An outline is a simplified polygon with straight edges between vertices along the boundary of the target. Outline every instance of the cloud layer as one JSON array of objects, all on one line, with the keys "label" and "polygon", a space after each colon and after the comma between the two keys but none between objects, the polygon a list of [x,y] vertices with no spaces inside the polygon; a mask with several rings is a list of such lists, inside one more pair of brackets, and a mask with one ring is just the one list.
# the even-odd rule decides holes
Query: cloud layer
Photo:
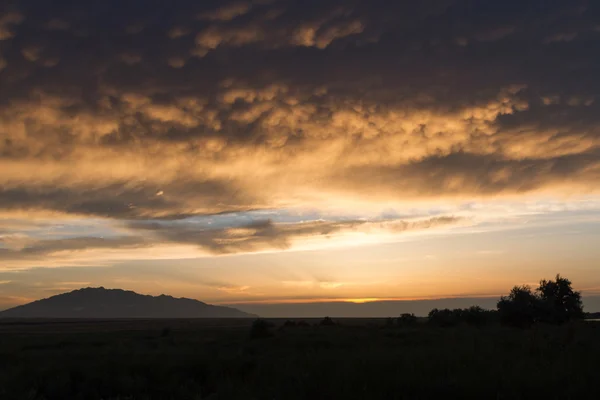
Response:
[{"label": "cloud layer", "polygon": [[[2,5],[0,16],[0,213],[52,213],[122,220],[131,229],[160,241],[196,244],[216,253],[250,251],[266,247],[287,248],[293,238],[368,227],[369,222],[351,220],[283,225],[265,221],[246,227],[240,238],[226,229],[199,232],[189,226],[155,222],[249,210],[322,207],[347,202],[375,203],[483,198],[541,192],[579,194],[596,193],[600,176],[600,78],[600,54],[589,50],[600,40],[599,5],[592,2],[469,2],[446,0],[384,2],[380,1],[180,1],[162,4],[139,1],[78,2],[26,0]],[[129,235],[124,243],[84,238],[60,246],[131,246]],[[23,252],[46,251],[55,244],[46,243]],[[6,246],[0,249],[5,255],[16,252]]]},{"label": "cloud layer", "polygon": [[89,254],[98,251],[105,253],[101,259],[96,259],[96,265],[108,260],[117,261],[127,253],[136,255],[136,251],[142,251],[161,246],[188,246],[196,249],[192,256],[229,254],[288,249],[294,245],[313,238],[323,239],[340,238],[354,234],[382,234],[393,235],[405,232],[431,230],[453,226],[465,221],[461,217],[434,217],[409,220],[394,219],[384,220],[356,220],[332,221],[318,220],[305,222],[279,223],[266,219],[231,226],[215,227],[196,221],[185,220],[181,221],[128,222],[122,234],[108,236],[70,236],[62,235],[58,237],[42,238],[29,234],[8,234],[0,232],[0,261],[4,262],[4,269],[19,269],[39,263],[53,264],[54,261],[72,264],[72,260],[83,261],[87,264],[94,265],[94,257]]}]

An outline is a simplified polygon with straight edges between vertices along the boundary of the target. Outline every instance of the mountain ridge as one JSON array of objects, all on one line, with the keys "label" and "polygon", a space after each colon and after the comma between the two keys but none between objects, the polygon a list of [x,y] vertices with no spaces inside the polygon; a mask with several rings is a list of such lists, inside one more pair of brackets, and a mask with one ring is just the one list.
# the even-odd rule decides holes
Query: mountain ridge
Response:
[{"label": "mountain ridge", "polygon": [[187,298],[177,298],[170,295],[163,294],[156,296],[140,294],[130,290],[118,289],[107,289],[103,287],[86,287],[35,301],[8,309],[0,312],[0,318],[142,318],[252,318],[257,316],[231,307],[212,305],[198,300]]}]

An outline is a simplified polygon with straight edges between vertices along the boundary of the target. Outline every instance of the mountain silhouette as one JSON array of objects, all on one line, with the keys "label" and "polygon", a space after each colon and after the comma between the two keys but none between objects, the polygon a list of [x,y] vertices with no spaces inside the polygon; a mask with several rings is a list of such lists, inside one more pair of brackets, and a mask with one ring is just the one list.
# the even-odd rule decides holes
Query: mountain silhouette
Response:
[{"label": "mountain silhouette", "polygon": [[39,300],[0,312],[0,318],[102,318],[106,319],[117,318],[249,318],[257,316],[232,308],[207,304],[197,300],[185,298],[175,298],[164,294],[159,296],[143,295],[130,291],[118,289],[108,289],[101,288],[85,288]]}]

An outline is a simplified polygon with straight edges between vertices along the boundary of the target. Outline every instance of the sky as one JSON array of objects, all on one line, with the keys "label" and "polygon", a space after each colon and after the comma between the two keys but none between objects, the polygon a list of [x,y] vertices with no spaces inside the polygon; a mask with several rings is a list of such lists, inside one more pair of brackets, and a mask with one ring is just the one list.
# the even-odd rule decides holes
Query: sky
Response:
[{"label": "sky", "polygon": [[600,3],[592,1],[514,0],[341,1],[337,0],[174,1],[120,0],[84,1],[11,0],[0,3],[0,310],[81,287],[100,286],[192,298],[274,316],[297,314],[318,316],[330,311],[350,316],[383,315],[397,309],[422,311],[431,305],[480,304],[490,307],[515,284],[532,284],[561,272],[583,293],[586,311],[600,311],[600,80]]}]

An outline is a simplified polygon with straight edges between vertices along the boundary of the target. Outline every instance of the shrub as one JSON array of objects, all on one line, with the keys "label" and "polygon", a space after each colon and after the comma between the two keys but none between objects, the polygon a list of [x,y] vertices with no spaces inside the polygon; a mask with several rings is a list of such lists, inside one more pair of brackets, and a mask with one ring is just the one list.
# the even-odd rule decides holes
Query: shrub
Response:
[{"label": "shrub", "polygon": [[250,338],[261,338],[268,337],[272,335],[271,330],[272,325],[265,320],[258,318],[252,324],[250,332]]},{"label": "shrub", "polygon": [[418,320],[416,316],[412,313],[403,313],[397,318],[397,322],[399,326],[404,326],[402,327],[410,326],[414,326],[417,322]]},{"label": "shrub", "polygon": [[286,320],[284,324],[283,323],[283,327],[296,327],[298,324],[297,325],[296,321],[290,320]]},{"label": "shrub", "polygon": [[323,320],[320,321],[320,325],[323,326],[335,326],[336,324],[331,318],[327,316],[328,317],[324,317]]},{"label": "shrub", "polygon": [[458,324],[459,321],[457,317],[458,313],[452,310],[448,309],[444,309],[440,310],[436,308],[432,310],[428,315],[429,323],[439,326],[444,327],[454,326]]},{"label": "shrub", "polygon": [[467,324],[476,326],[480,326],[485,325],[489,323],[492,315],[492,312],[485,310],[478,306],[471,306],[471,307],[463,311],[464,320]]},{"label": "shrub", "polygon": [[473,306],[466,309],[441,309],[443,310],[435,309],[431,310],[428,317],[431,324],[443,327],[455,326],[459,324],[465,324],[477,326],[482,326],[496,319],[496,311],[485,310],[478,306]]},{"label": "shrub", "polygon": [[164,327],[161,332],[161,337],[167,337],[171,335],[171,328],[169,327]]}]

